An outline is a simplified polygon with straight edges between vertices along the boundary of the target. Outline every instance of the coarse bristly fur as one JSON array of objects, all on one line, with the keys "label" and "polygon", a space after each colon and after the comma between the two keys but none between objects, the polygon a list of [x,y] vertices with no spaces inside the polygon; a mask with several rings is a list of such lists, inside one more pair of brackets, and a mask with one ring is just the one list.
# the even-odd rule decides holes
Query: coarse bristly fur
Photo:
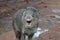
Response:
[{"label": "coarse bristly fur", "polygon": [[13,28],[16,35],[16,39],[19,40],[25,40],[25,37],[28,36],[28,40],[32,40],[32,37],[33,35],[36,31],[38,26],[39,20],[39,12],[37,8],[33,7],[26,7],[26,8],[18,10],[15,14],[13,18]]}]

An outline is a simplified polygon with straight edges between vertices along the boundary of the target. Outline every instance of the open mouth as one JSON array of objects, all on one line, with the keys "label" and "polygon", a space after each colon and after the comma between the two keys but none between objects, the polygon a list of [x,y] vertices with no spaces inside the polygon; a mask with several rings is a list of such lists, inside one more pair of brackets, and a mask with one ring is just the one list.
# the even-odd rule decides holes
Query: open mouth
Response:
[{"label": "open mouth", "polygon": [[32,21],[28,21],[26,22],[30,24],[31,22]]}]

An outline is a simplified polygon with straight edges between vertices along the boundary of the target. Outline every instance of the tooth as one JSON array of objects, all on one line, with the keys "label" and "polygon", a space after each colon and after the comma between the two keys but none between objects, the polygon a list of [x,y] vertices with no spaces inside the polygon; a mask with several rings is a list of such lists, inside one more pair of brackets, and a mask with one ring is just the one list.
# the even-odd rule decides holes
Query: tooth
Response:
[{"label": "tooth", "polygon": [[30,19],[27,19],[27,21],[30,21]]}]

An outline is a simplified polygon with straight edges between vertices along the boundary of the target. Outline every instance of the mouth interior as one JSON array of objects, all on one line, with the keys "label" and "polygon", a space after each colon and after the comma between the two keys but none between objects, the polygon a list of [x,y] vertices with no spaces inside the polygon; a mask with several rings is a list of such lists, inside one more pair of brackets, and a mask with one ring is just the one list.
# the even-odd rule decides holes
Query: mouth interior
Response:
[{"label": "mouth interior", "polygon": [[27,21],[27,23],[31,23],[31,21]]}]

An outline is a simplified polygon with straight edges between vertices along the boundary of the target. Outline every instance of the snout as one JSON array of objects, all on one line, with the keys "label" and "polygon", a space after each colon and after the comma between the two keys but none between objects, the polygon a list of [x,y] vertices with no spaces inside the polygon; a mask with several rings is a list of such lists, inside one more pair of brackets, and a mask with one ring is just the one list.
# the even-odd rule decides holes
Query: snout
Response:
[{"label": "snout", "polygon": [[31,19],[27,19],[26,23],[27,22],[29,25],[31,23]]},{"label": "snout", "polygon": [[30,15],[26,15],[26,17],[25,18],[27,23],[30,24],[32,21],[32,16]]}]

